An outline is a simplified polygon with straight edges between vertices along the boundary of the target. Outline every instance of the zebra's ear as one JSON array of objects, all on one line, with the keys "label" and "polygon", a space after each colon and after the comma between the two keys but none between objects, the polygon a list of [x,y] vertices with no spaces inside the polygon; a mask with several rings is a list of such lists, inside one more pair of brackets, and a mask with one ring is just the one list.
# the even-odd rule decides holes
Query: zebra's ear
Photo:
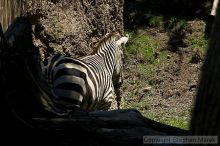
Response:
[{"label": "zebra's ear", "polygon": [[121,37],[117,42],[116,40],[116,45],[119,46],[121,46],[123,43],[125,45],[127,42],[129,38],[129,35],[127,34],[126,33],[125,37]]}]

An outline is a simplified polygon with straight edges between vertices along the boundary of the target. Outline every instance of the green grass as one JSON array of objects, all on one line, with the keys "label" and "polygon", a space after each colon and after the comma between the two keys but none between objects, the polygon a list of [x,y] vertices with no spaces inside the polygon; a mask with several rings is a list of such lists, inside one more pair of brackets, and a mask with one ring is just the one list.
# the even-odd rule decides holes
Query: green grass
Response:
[{"label": "green grass", "polygon": [[186,28],[188,24],[186,20],[181,18],[173,17],[172,17],[166,22],[167,24],[167,28],[171,30],[176,29],[182,29]]},{"label": "green grass", "polygon": [[168,118],[164,120],[160,120],[160,122],[171,126],[176,127],[187,130],[189,130],[189,122],[187,120],[180,117],[176,118]]},{"label": "green grass", "polygon": [[150,18],[148,23],[149,23],[150,26],[156,27],[163,28],[164,24],[164,17],[162,16],[154,16]]},{"label": "green grass", "polygon": [[191,46],[193,50],[199,48],[203,50],[204,52],[207,48],[208,44],[208,40],[203,36],[198,36],[200,37],[193,37],[189,39],[190,41],[190,46]]},{"label": "green grass", "polygon": [[148,102],[145,100],[140,101],[142,102],[138,102],[138,100],[134,100],[131,102],[127,103],[126,107],[129,108],[134,108],[141,112],[141,113],[143,116],[158,122],[175,127],[177,127],[181,129],[189,130],[189,121],[184,118],[185,117],[187,113],[180,113],[181,117],[164,117],[165,114],[163,113],[164,111],[159,112],[161,113],[156,113],[152,111],[149,110],[150,107]]},{"label": "green grass", "polygon": [[158,41],[153,39],[148,35],[146,34],[144,30],[138,30],[143,33],[137,34],[131,32],[127,32],[131,37],[131,43],[126,47],[125,54],[127,57],[132,56],[133,56],[138,59],[136,60],[142,62],[140,63],[154,64],[154,65],[158,63],[158,59],[159,58],[162,59],[163,59],[166,57],[167,53],[166,51],[162,51],[156,59],[155,57],[156,53],[160,47],[159,43]]},{"label": "green grass", "polygon": [[[183,129],[189,129],[188,122],[188,121],[183,118],[186,114],[182,113],[183,117],[164,117],[163,110],[159,113],[154,113],[153,111],[149,110],[151,108],[150,105],[147,100],[142,100],[139,102],[137,98],[139,95],[138,90],[147,85],[154,86],[154,81],[153,83],[151,78],[155,75],[157,71],[160,67],[163,60],[166,59],[169,52],[167,51],[161,51],[159,50],[160,46],[159,42],[148,35],[147,35],[146,31],[140,29],[138,34],[137,34],[133,32],[126,32],[131,36],[130,41],[127,46],[125,52],[125,56],[128,58],[133,57],[131,58],[135,58],[137,66],[137,71],[139,75],[139,80],[134,84],[132,84],[132,88],[126,98],[130,101],[126,101],[124,106],[127,108],[135,108],[142,113],[142,115],[153,120],[169,125]],[[155,56],[156,51],[158,54],[156,58]],[[162,18],[157,18],[160,19]]]},{"label": "green grass", "polygon": [[208,48],[208,39],[207,39],[203,36],[194,36],[190,38],[189,39],[190,45],[192,50],[191,63],[196,63],[201,60],[203,60],[206,52]]},{"label": "green grass", "polygon": [[139,79],[143,82],[147,84],[149,84],[150,77],[156,72],[157,67],[151,64],[152,65],[138,64],[137,67],[137,71],[138,71],[140,75]]},{"label": "green grass", "polygon": [[147,21],[149,22],[147,22],[149,26],[154,27],[155,27],[166,30],[166,31],[171,32],[175,30],[183,29],[187,27],[188,23],[187,22],[184,18],[173,17],[165,16],[167,17],[163,16],[153,16]]},{"label": "green grass", "polygon": [[[139,30],[143,33],[138,34],[127,32],[131,37],[131,43],[126,48],[125,52],[125,56],[129,58],[129,57],[133,56],[137,61],[137,72],[139,73],[141,82],[148,84],[149,84],[150,79],[155,73],[159,67],[160,65],[160,61],[166,59],[167,57],[168,51],[158,51],[159,47],[160,49],[160,44],[155,40],[145,33],[144,30]],[[157,55],[156,57],[156,53],[160,55]]]},{"label": "green grass", "polygon": [[152,62],[154,59],[154,54],[155,50],[158,46],[158,44],[155,40],[151,39],[148,35],[144,34],[140,35],[140,36],[133,34],[130,35],[132,36],[134,41],[128,46],[127,46],[125,54],[128,55],[133,55],[137,57],[137,59],[141,60],[145,62]]}]

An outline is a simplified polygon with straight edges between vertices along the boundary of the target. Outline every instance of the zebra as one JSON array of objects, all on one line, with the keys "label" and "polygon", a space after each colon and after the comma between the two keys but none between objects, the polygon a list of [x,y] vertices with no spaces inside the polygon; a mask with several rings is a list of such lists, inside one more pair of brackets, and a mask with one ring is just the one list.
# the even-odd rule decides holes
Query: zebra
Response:
[{"label": "zebra", "polygon": [[90,55],[84,57],[74,58],[59,54],[54,55],[44,60],[41,65],[43,73],[47,81],[50,86],[54,96],[61,102],[66,103],[71,106],[75,106],[79,107],[88,111],[101,110],[108,110],[111,108],[113,100],[116,98],[112,79],[114,74],[118,79],[119,84],[122,80],[123,54],[123,47],[127,42],[129,38],[128,34],[127,34],[116,41],[116,33],[109,34],[105,39],[104,38],[97,48],[96,52]]}]

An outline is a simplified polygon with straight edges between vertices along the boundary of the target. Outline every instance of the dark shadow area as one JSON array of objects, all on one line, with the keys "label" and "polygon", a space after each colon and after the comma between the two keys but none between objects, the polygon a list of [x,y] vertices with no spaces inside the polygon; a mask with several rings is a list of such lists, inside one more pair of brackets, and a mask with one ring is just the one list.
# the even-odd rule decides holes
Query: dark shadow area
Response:
[{"label": "dark shadow area", "polygon": [[[208,0],[197,0],[193,1],[187,0],[146,0],[148,1],[140,0],[131,0],[125,1],[124,8],[124,23],[125,29],[127,29],[135,32],[138,28],[143,27],[154,27],[159,25],[163,31],[171,32],[170,35],[170,40],[168,45],[173,46],[168,50],[173,51],[177,51],[177,46],[183,47],[187,44],[184,44],[183,39],[185,36],[184,28],[184,24],[188,21],[198,19],[206,21],[206,26],[205,37],[209,38],[211,31],[211,27],[213,23],[213,16],[209,16],[211,9],[212,5],[212,1]],[[179,28],[174,28],[178,25],[182,25]]]},{"label": "dark shadow area", "polygon": [[198,18],[202,19],[203,18],[205,19],[206,16],[210,14],[212,3],[210,0],[197,0],[193,1],[189,0],[179,0],[181,1],[175,0],[128,0],[130,1],[125,1],[124,8],[124,20],[125,28],[130,29],[134,28],[138,26],[146,26],[149,19],[153,16],[161,15],[165,17],[172,17],[172,16],[185,18],[186,19],[193,19]]}]

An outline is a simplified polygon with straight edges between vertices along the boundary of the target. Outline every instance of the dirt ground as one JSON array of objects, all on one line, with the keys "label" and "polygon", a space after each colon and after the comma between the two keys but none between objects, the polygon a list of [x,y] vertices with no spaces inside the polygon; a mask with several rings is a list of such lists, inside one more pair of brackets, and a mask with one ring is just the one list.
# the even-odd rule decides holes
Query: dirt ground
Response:
[{"label": "dirt ground", "polygon": [[[202,54],[194,51],[204,49],[202,48],[192,48],[192,44],[190,44],[190,38],[196,38],[200,36],[204,36],[205,27],[205,23],[199,19],[194,21],[189,21],[187,27],[183,30],[185,37],[183,37],[182,44],[176,44],[175,41],[180,42],[177,40],[171,40],[175,42],[170,44],[170,38],[171,38],[169,33],[158,28],[147,27],[145,30],[147,35],[154,39],[158,41],[160,48],[155,49],[158,55],[162,50],[169,50],[167,55],[165,59],[161,60],[157,58],[159,66],[156,69],[156,70],[148,79],[151,84],[147,84],[140,79],[142,75],[138,71],[137,66],[141,63],[137,61],[137,58],[130,57],[125,59],[124,77],[124,81],[121,89],[122,91],[122,108],[136,108],[145,116],[161,122],[166,123],[183,128],[188,128],[188,124],[190,120],[191,110],[192,112],[194,98],[195,98],[199,80],[200,71],[204,57],[204,53]],[[177,50],[173,51],[172,49],[174,46],[172,45],[176,45]]]}]

